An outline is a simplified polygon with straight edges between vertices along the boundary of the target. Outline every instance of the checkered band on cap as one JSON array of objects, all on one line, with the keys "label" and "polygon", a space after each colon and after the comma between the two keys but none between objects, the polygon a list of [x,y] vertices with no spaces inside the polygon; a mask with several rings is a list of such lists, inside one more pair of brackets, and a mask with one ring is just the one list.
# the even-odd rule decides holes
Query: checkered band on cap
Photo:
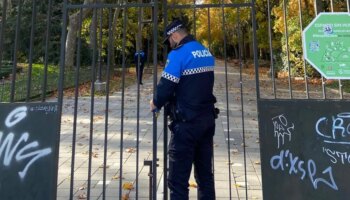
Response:
[{"label": "checkered band on cap", "polygon": [[180,28],[184,25],[180,24],[174,27],[169,30],[168,30],[167,34],[168,36],[180,29]]},{"label": "checkered band on cap", "polygon": [[210,66],[206,67],[202,67],[191,69],[187,69],[182,72],[182,75],[189,75],[201,73],[207,72],[214,71],[214,67],[213,66]]},{"label": "checkered band on cap", "polygon": [[171,81],[175,83],[179,83],[179,81],[180,79],[166,72],[162,72],[162,77]]}]

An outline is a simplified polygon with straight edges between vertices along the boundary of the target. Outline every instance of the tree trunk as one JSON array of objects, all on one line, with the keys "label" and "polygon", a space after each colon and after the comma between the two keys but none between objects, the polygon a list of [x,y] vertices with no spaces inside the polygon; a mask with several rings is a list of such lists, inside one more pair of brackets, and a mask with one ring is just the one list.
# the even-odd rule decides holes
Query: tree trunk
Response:
[{"label": "tree trunk", "polygon": [[[7,0],[6,9],[7,14],[9,15],[11,11],[12,7],[12,1],[11,0]],[[3,5],[4,1],[2,0],[0,2],[0,8],[3,9]]]},{"label": "tree trunk", "polygon": [[322,3],[322,1],[320,0],[314,0],[314,4],[315,12],[316,15],[321,12],[322,12],[322,6],[323,8]]},{"label": "tree trunk", "polygon": [[[110,53],[111,59],[110,57],[111,61],[110,59],[111,63],[111,66],[115,66],[115,53],[114,42],[115,36],[114,34],[116,30],[117,25],[117,21],[119,17],[121,9],[120,8],[116,8],[118,9],[115,9],[113,18],[112,27],[112,36],[109,37],[112,37],[111,42],[112,47],[110,49],[111,52]],[[120,0],[118,0],[118,3],[120,3]]]},{"label": "tree trunk", "polygon": [[[69,24],[67,28],[68,31],[66,40],[65,59],[65,64],[67,68],[73,67],[74,63],[75,54],[76,48],[76,39],[78,31],[80,27],[79,26],[80,12],[77,12],[69,16]],[[82,12],[82,20],[83,20],[90,14],[92,10],[90,9],[83,9]],[[95,1],[93,0],[84,0],[84,5],[93,3]]]}]

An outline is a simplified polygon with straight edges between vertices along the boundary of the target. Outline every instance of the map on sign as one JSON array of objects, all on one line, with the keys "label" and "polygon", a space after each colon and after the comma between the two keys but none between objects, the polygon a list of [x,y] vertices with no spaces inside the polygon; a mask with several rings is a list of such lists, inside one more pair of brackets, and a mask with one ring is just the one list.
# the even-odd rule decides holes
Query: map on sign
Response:
[{"label": "map on sign", "polygon": [[327,79],[350,79],[350,13],[320,13],[305,29],[303,32],[303,48],[305,59]]}]

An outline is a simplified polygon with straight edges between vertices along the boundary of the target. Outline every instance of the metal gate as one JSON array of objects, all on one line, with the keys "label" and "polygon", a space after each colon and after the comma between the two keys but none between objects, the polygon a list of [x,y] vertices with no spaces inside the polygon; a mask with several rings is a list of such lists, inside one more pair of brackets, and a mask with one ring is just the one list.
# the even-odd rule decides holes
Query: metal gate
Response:
[{"label": "metal gate", "polygon": [[[62,98],[62,104],[63,108],[61,137],[67,133],[67,140],[72,141],[68,148],[61,140],[61,148],[66,149],[72,154],[64,160],[60,158],[60,169],[70,169],[69,178],[60,176],[58,182],[58,197],[67,198],[66,194],[61,195],[64,188],[69,188],[69,198],[96,199],[100,198],[137,199],[167,199],[167,146],[168,140],[167,117],[152,115],[148,110],[148,101],[152,98],[158,79],[158,71],[162,69],[161,63],[165,61],[167,49],[159,45],[162,37],[158,27],[165,27],[170,16],[175,17],[190,13],[189,19],[195,22],[197,18],[208,15],[206,23],[202,27],[208,26],[207,37],[209,48],[211,44],[211,35],[210,24],[212,10],[221,14],[220,22],[224,33],[226,28],[231,25],[227,24],[225,15],[231,11],[237,12],[235,24],[239,29],[240,9],[251,13],[252,26],[249,30],[255,47],[256,45],[255,37],[254,2],[242,3],[214,3],[194,2],[182,4],[169,4],[165,2],[146,2],[110,4],[99,3],[74,5],[64,2],[62,44],[69,40],[70,33],[66,33],[67,19],[72,13],[76,13],[78,27],[83,25],[85,12],[92,9],[91,26],[90,32],[92,48],[91,69],[91,81],[90,96],[84,98],[79,96],[78,87],[75,87],[75,96],[70,99]],[[241,143],[245,144],[244,137],[238,135],[236,140],[229,135],[232,130],[240,130],[243,126],[232,128],[228,101],[234,97],[229,95],[229,76],[226,51],[225,47],[228,35],[224,34],[221,38],[223,47],[219,53],[224,57],[220,64],[221,80],[226,80],[216,86],[227,89],[220,94],[222,115],[222,125],[218,127],[218,140],[216,145],[220,150],[216,155],[214,171],[216,172],[218,183],[218,198],[248,197],[246,179],[242,178],[247,175],[246,163],[240,163],[244,170],[239,173],[239,181],[233,182],[231,154],[245,152],[244,144],[240,149]],[[132,60],[133,52],[128,52],[127,36],[134,32],[135,51],[146,50],[150,67],[145,69],[151,73],[143,85],[135,84],[127,87],[127,79],[133,69],[128,66],[133,64]],[[82,60],[81,56],[82,28],[78,28],[77,46],[75,57],[76,84]],[[110,93],[111,73],[117,73],[120,77],[121,91],[116,93]],[[64,44],[61,49],[61,70],[65,70],[66,65],[67,48]],[[114,58],[112,54],[114,45],[119,45],[119,51],[115,52],[115,65],[112,64]],[[192,23],[192,34],[196,35],[198,24]],[[74,111],[70,117],[65,117],[65,109]],[[191,189],[191,199],[196,197],[195,189]],[[112,23],[119,23],[120,30],[115,29]],[[189,187],[196,188],[195,184],[192,180]],[[81,156],[81,149],[85,149],[85,155]],[[69,17],[70,23],[75,19]],[[98,91],[103,94],[95,96]],[[146,28],[148,36],[144,35]],[[103,43],[103,37],[108,42]]]},{"label": "metal gate", "polygon": [[[94,0],[76,1],[31,1],[23,0],[15,1],[3,0],[1,4],[0,59],[0,102],[9,103],[24,102],[28,104],[56,102],[61,116],[57,123],[61,125],[57,141],[59,145],[57,179],[57,191],[51,196],[60,199],[168,199],[167,180],[167,148],[168,138],[167,119],[162,113],[158,116],[149,112],[148,102],[152,97],[169,49],[161,45],[165,25],[174,17],[185,16],[191,23],[191,33],[207,46],[216,58],[215,81],[215,92],[221,112],[216,122],[216,133],[214,139],[214,161],[215,186],[218,199],[263,199],[261,170],[259,133],[264,132],[258,124],[262,120],[256,104],[270,100],[289,100],[296,103],[302,99],[335,99],[346,100],[349,95],[342,90],[347,81],[330,81],[318,76],[302,58],[303,51],[294,47],[301,46],[300,31],[306,27],[310,13],[305,14],[305,9],[315,8],[315,13],[320,11],[349,12],[349,2],[285,0],[277,1],[240,1],[236,2],[222,1],[139,1],[135,2]],[[147,56],[143,85],[137,85],[134,52],[144,50]],[[190,185],[190,199],[196,199],[196,183],[191,176]],[[0,170],[3,170],[2,154],[6,144],[0,137]],[[277,36],[279,43],[274,45]]]}]

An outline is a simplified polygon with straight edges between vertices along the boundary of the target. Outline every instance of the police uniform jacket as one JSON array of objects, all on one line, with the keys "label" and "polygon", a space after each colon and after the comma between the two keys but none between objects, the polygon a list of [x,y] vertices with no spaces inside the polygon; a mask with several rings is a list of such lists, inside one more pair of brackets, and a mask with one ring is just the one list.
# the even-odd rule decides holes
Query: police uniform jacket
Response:
[{"label": "police uniform jacket", "polygon": [[165,68],[163,72],[157,88],[157,93],[153,102],[155,106],[159,109],[164,106],[168,102],[173,102],[176,106],[176,112],[180,113],[181,117],[185,120],[190,121],[197,117],[208,113],[212,114],[216,100],[215,96],[213,95],[214,75],[214,68],[215,62],[214,58],[207,48],[195,40],[192,36],[188,35],[180,42],[178,46],[169,53]]}]

